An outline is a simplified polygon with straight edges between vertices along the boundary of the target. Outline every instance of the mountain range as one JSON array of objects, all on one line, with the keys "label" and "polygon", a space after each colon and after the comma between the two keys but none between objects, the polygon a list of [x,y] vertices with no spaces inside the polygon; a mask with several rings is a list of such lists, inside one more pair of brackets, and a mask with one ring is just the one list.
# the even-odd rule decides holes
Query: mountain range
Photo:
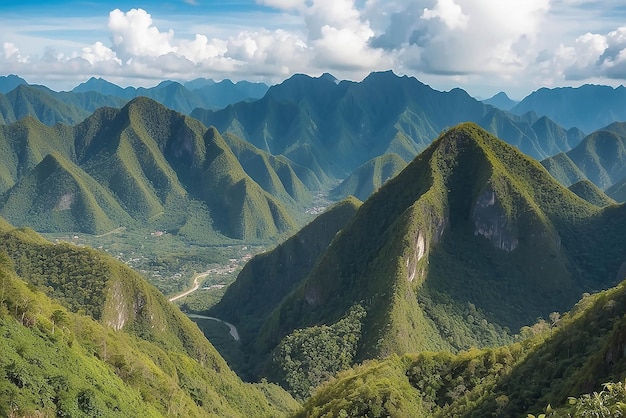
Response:
[{"label": "mountain range", "polygon": [[[513,342],[515,330],[552,311],[567,311],[584,292],[604,289],[620,281],[626,243],[619,227],[625,214],[623,206],[610,206],[605,209],[585,201],[555,181],[541,165],[472,123],[449,129],[395,177],[373,194],[325,247],[304,256],[303,268],[290,266],[281,254],[293,254],[297,239],[260,258],[254,258],[212,312],[247,330],[241,337],[249,356],[250,373],[270,375],[298,397],[307,397],[318,376],[332,375],[339,360],[342,368],[364,360],[415,351],[453,351]],[[251,312],[252,322],[239,305],[243,295],[266,295],[265,285],[283,277],[290,279],[289,286],[271,286],[292,291],[266,299],[262,314]],[[304,351],[321,338],[351,342],[347,345],[328,346],[321,355]],[[250,309],[261,304],[250,300]]]},{"label": "mountain range", "polygon": [[239,239],[267,239],[295,229],[301,206],[307,201],[308,190],[298,178],[289,161],[276,159],[253,147],[248,147],[248,154],[268,163],[248,167],[251,173],[261,180],[267,191],[248,175],[231,149],[217,131],[147,98],[136,98],[121,109],[102,108],[74,127],[58,124],[51,128],[31,117],[1,128],[0,141],[4,164],[1,177],[0,213],[16,225],[28,225],[42,231],[80,231],[94,234],[102,233],[120,226],[147,223],[185,235],[223,240],[228,237]]},{"label": "mountain range", "polygon": [[252,102],[241,102],[216,111],[197,109],[190,114],[209,126],[214,126],[221,132],[230,132],[264,150],[276,155],[283,155],[296,163],[313,169],[317,174],[326,173],[338,178],[344,178],[366,162],[382,155],[394,153],[408,162],[431,143],[441,130],[464,121],[474,121],[535,158],[544,158],[569,149],[578,144],[584,135],[577,129],[565,130],[550,120],[532,115],[516,116],[479,102],[460,89],[443,92],[437,91],[413,78],[397,76],[391,72],[371,73],[360,83],[337,80],[327,73],[316,79],[305,75],[295,75],[282,83],[271,87],[262,99]]},{"label": "mountain range", "polygon": [[593,85],[584,85],[579,87],[542,88],[530,94],[510,110],[512,113],[520,115],[531,112],[548,117],[567,129],[575,127],[587,133],[600,129],[614,122],[626,121],[626,89],[623,85],[615,88],[609,86]]},{"label": "mountain range", "polygon": [[601,189],[606,191],[609,196],[621,202],[625,200],[623,195],[619,193],[620,185],[626,181],[626,124],[622,122],[616,122],[604,128],[590,134],[576,147],[565,153],[560,153],[541,162],[555,178],[567,186],[582,180],[589,180]]},{"label": "mountain range", "polygon": [[[169,80],[151,89],[125,88],[94,78],[70,92],[56,92],[12,76],[0,79],[0,322],[0,415],[101,416],[287,416],[513,416],[540,413],[551,403],[562,416],[576,415],[602,383],[625,378],[623,324],[626,235],[626,205],[626,175],[624,168],[626,124],[616,122],[585,135],[577,125],[559,124],[536,109],[520,110],[526,99],[507,112],[496,107],[513,105],[502,94],[481,103],[459,88],[442,93],[412,78],[377,72],[358,83],[338,80],[327,73],[317,78],[297,74],[275,87],[198,79],[183,85]],[[166,230],[192,245],[279,244],[250,260],[214,307],[200,314],[226,321],[242,337],[227,364],[196,326],[139,275],[101,252],[64,243],[50,244],[34,231],[103,234],[121,226]],[[593,87],[541,91],[547,104],[553,95],[567,97],[574,117],[580,98],[592,96]],[[578,124],[602,119],[579,111]],[[259,383],[244,383],[232,370]]]}]

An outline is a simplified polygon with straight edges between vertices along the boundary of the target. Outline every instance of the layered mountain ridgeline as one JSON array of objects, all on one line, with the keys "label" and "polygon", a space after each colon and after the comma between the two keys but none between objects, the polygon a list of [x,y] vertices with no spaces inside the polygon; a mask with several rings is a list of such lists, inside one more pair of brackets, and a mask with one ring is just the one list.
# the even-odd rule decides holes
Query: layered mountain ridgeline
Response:
[{"label": "layered mountain ridgeline", "polygon": [[626,89],[623,85],[615,88],[609,86],[593,85],[585,85],[578,87],[542,88],[532,93],[511,109],[511,112],[519,115],[531,112],[548,117],[560,125],[569,128],[576,127],[587,133],[595,131],[614,122],[626,120]]},{"label": "layered mountain ridgeline", "polygon": [[295,75],[281,84],[271,87],[263,98],[251,103],[239,103],[218,111],[196,109],[191,115],[208,125],[215,125],[220,132],[230,132],[275,155],[284,155],[294,162],[313,169],[316,173],[325,172],[337,178],[344,178],[367,161],[387,153],[395,153],[408,162],[429,144],[445,128],[464,121],[474,121],[536,158],[544,158],[559,151],[566,151],[580,142],[584,135],[578,130],[566,131],[547,119],[541,121],[533,115],[515,116],[477,101],[460,89],[443,92],[436,91],[413,78],[399,77],[390,72],[373,73],[359,83],[345,81],[339,82],[328,73],[316,79],[303,75]]},{"label": "layered mountain ridgeline", "polygon": [[272,238],[294,230],[303,207],[311,198],[308,190],[295,172],[301,168],[293,168],[289,160],[273,158],[249,146],[249,152],[256,152],[268,161],[264,173],[253,172],[258,176],[269,176],[272,181],[263,183],[264,189],[248,175],[228,145],[214,128],[208,129],[199,122],[169,109],[150,99],[138,97],[121,109],[101,108],[83,122],[73,127],[59,125],[48,127],[31,117],[0,129],[0,146],[2,154],[0,213],[18,225],[29,225],[44,231],[80,231],[94,234],[105,232],[119,226],[148,224],[206,242],[229,238],[252,240]]},{"label": "layered mountain ridgeline", "polygon": [[587,295],[567,314],[560,316],[554,313],[548,322],[541,320],[532,327],[523,330],[526,335],[537,334],[528,339],[504,347],[482,350],[474,349],[454,355],[447,353],[408,354],[401,357],[396,356],[380,361],[371,361],[340,374],[334,379],[320,387],[297,416],[305,417],[340,416],[402,417],[409,416],[449,417],[454,416],[525,416],[530,413],[538,416],[548,410],[547,416],[563,417],[574,416],[620,416],[624,409],[625,393],[620,385],[603,386],[604,382],[623,380],[626,376],[626,364],[624,357],[626,322],[626,284],[622,283],[617,287],[592,296]]},{"label": "layered mountain ridgeline", "polygon": [[282,416],[299,407],[281,388],[266,384],[244,384],[232,371],[194,324],[139,275],[108,256],[95,251],[66,244],[52,245],[30,230],[13,229],[3,220],[0,225],[0,346],[2,353],[0,360],[0,413],[4,416],[165,416],[175,414],[182,416],[249,416],[251,410],[260,416]]},{"label": "layered mountain ridgeline", "polygon": [[617,202],[608,196],[594,184],[588,180],[581,180],[571,185],[568,189],[580,197],[589,202],[597,206],[602,207],[608,206],[612,204],[616,204]]},{"label": "layered mountain ridgeline", "polygon": [[503,110],[510,110],[520,102],[510,99],[509,96],[504,92],[500,92],[488,99],[482,100],[483,103],[490,105]]},{"label": "layered mountain ridgeline", "polygon": [[11,124],[27,116],[35,117],[45,124],[52,126],[57,123],[73,125],[79,123],[101,107],[112,107],[121,108],[129,101],[137,97],[143,96],[151,98],[169,108],[189,115],[196,108],[219,109],[238,102],[259,99],[266,93],[268,86],[262,83],[252,83],[244,81],[235,83],[229,80],[210,83],[207,80],[187,83],[189,88],[173,81],[166,81],[152,88],[122,88],[105,80],[93,78],[69,91],[56,92],[42,85],[30,85],[24,80],[16,76],[0,77],[0,124]]},{"label": "layered mountain ridgeline", "polygon": [[[333,357],[344,366],[365,359],[425,350],[457,350],[501,344],[512,340],[514,331],[553,311],[564,311],[573,305],[583,292],[613,286],[625,260],[623,253],[626,243],[620,222],[626,211],[620,206],[611,206],[604,210],[587,202],[557,183],[538,163],[473,124],[464,124],[446,132],[402,171],[363,204],[352,221],[337,234],[296,289],[286,296],[258,330],[249,352],[252,363],[268,365],[266,371],[283,371],[272,377],[299,396],[305,396],[320,376],[328,376],[337,370]],[[307,350],[320,338],[349,344],[322,351],[321,358]],[[219,309],[234,311],[239,308],[225,299]],[[282,367],[289,358],[298,358],[291,371]],[[258,270],[254,276],[259,283],[270,279]],[[292,370],[305,370],[295,381]]]},{"label": "layered mountain ridgeline", "polygon": [[336,199],[341,199],[351,195],[359,199],[364,201],[387,181],[395,176],[406,166],[406,162],[396,154],[385,154],[369,161],[358,168],[330,192],[330,196]]},{"label": "layered mountain ridgeline", "polygon": [[5,94],[11,91],[20,85],[24,84],[28,84],[27,81],[16,75],[12,74],[7,76],[0,76],[0,93]]},{"label": "layered mountain ridgeline", "polygon": [[92,78],[73,89],[71,93],[85,93],[89,92],[129,100],[142,96],[152,98],[167,107],[185,114],[189,114],[196,108],[218,109],[242,101],[259,99],[266,93],[268,86],[262,83],[254,83],[243,81],[235,83],[227,79],[219,82],[203,79],[194,80],[184,84],[172,81],[165,81],[152,88],[135,88],[131,87],[123,88],[100,78]]},{"label": "layered mountain ridgeline", "polygon": [[13,90],[4,95],[0,93],[0,124],[9,124],[17,121],[27,116],[31,116],[35,117],[43,123],[51,126],[57,123],[61,123],[73,125],[84,120],[91,112],[81,107],[75,103],[68,103],[53,95],[45,87],[21,84]]},{"label": "layered mountain ridgeline", "polygon": [[541,161],[545,168],[560,182],[568,186],[581,180],[588,179],[601,189],[606,190],[614,184],[626,179],[626,123],[614,123],[600,130],[594,132],[589,135],[577,146],[568,152],[559,154]]}]

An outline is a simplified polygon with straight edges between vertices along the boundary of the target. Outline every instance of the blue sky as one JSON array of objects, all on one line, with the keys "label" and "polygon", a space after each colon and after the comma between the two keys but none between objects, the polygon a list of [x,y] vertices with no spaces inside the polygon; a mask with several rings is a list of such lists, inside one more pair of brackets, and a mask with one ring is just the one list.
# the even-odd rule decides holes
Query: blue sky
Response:
[{"label": "blue sky", "polygon": [[619,85],[626,79],[626,4],[616,0],[251,0],[222,1],[216,0],[122,1],[61,1],[5,0],[0,3],[0,75],[18,74],[30,82],[45,84],[56,89],[69,89],[92,76],[101,77],[122,85],[151,86],[165,79],[188,80],[200,77],[277,83],[295,73],[306,73],[315,76],[327,71],[342,79],[360,80],[372,71],[393,69],[396,73],[414,76],[438,89],[445,90],[458,86],[477,96],[486,97],[502,90],[519,99],[537,88],[589,83]]}]

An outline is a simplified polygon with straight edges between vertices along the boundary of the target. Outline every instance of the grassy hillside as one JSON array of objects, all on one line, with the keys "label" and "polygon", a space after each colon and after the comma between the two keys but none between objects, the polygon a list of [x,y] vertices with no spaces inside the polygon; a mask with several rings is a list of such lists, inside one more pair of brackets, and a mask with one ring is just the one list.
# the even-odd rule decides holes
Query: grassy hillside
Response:
[{"label": "grassy hillside", "polygon": [[44,232],[63,232],[82,231],[93,234],[109,231],[121,225],[127,225],[133,220],[122,208],[111,193],[78,167],[64,158],[59,153],[55,152],[46,156],[28,175],[24,177],[6,193],[0,201],[0,214],[11,219],[17,225],[26,225]]},{"label": "grassy hillside", "polygon": [[[136,273],[105,255],[69,245],[52,245],[29,230],[16,230],[3,223],[0,253],[2,253],[0,307],[1,346],[3,354],[0,363],[4,378],[0,380],[0,410],[5,414],[18,411],[22,414],[97,416],[166,416],[174,413],[186,416],[247,416],[252,411],[261,416],[280,416],[298,407],[291,398],[278,388],[265,384],[243,384],[193,323]],[[62,305],[48,297],[58,298]]]},{"label": "grassy hillside", "polygon": [[0,126],[0,149],[2,153],[0,169],[0,193],[4,193],[38,164],[43,160],[45,156],[53,152],[58,152],[71,160],[75,154],[72,130],[69,126],[59,124],[51,127],[45,125],[34,117],[26,117],[18,122],[5,126]]},{"label": "grassy hillside", "polygon": [[588,179],[600,188],[604,190],[626,177],[626,167],[624,163],[626,159],[626,134],[622,123],[615,123],[608,127],[594,132],[589,135],[577,146],[565,154],[560,154],[542,161],[542,163],[559,181],[567,186],[583,179]]},{"label": "grassy hillside", "polygon": [[612,204],[616,204],[616,201],[612,199],[594,184],[588,180],[582,180],[578,182],[573,184],[568,189],[573,192],[577,195],[590,203],[600,207],[604,207]]},{"label": "grassy hillside", "polygon": [[36,117],[40,121],[45,124],[51,126],[60,123],[71,125],[78,123],[90,115],[88,111],[72,104],[65,103],[39,87],[22,84],[17,87],[5,95],[12,107],[12,118],[5,118],[5,123],[11,123],[28,116]]}]

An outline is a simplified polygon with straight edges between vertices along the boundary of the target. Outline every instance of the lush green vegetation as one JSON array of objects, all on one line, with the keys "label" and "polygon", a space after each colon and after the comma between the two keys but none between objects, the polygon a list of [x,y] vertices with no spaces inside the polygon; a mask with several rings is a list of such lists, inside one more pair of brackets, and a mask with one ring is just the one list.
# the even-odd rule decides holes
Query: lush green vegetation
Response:
[{"label": "lush green vegetation", "polygon": [[[297,408],[297,404],[282,390],[266,383],[252,385],[242,383],[192,322],[165,300],[163,296],[130,269],[102,254],[65,244],[55,245],[48,243],[32,231],[12,230],[3,223],[3,233],[0,265],[0,358],[0,411],[7,416],[55,415],[60,416],[164,416],[174,414],[185,416],[247,416],[252,409],[261,416],[283,415]],[[60,296],[62,306],[37,289]],[[85,313],[101,318],[99,323]]]},{"label": "lush green vegetation", "polygon": [[[3,167],[0,172],[0,213],[16,225],[27,226],[46,232],[76,232],[102,234],[120,227],[140,227],[149,225],[155,229],[175,231],[190,240],[225,243],[232,239],[251,241],[266,241],[294,232],[298,223],[304,220],[304,208],[311,199],[310,192],[296,174],[289,160],[257,152],[258,158],[249,159],[246,153],[239,155],[246,168],[261,184],[256,183],[246,172],[233,152],[215,129],[208,129],[197,121],[170,110],[148,98],[136,98],[121,109],[102,108],[74,127],[59,125],[48,127],[32,117],[2,128],[0,135]],[[309,178],[315,177],[301,167],[296,169]],[[306,180],[313,187],[320,183]],[[229,138],[234,145],[236,138]]]},{"label": "lush green vegetation", "polygon": [[612,204],[616,204],[616,201],[612,199],[603,192],[598,187],[588,180],[582,180],[578,182],[571,185],[569,189],[577,195],[590,203],[600,207],[604,207]]},{"label": "lush green vegetation", "polygon": [[[351,220],[360,205],[359,201],[354,198],[349,198],[333,206],[306,226],[296,234],[269,252],[254,257],[244,268],[238,276],[236,282],[230,286],[218,305],[210,310],[210,314],[231,322],[236,323],[244,343],[249,344],[253,342],[263,323],[287,294],[299,285],[313,267],[318,257],[328,246],[339,230]],[[255,360],[251,363],[261,363]]]},{"label": "lush green vegetation", "polygon": [[578,145],[566,153],[557,155],[541,162],[561,183],[568,186],[581,180],[587,179],[604,191],[608,188],[626,178],[626,171],[624,161],[626,154],[626,132],[622,123],[615,123],[603,129],[594,132],[589,135]]},{"label": "lush green vegetation", "polygon": [[361,336],[362,319],[367,314],[360,305],[355,305],[349,312],[347,316],[331,326],[317,326],[295,331],[284,338],[278,346],[274,349],[269,366],[268,374],[286,388],[299,399],[304,399],[310,396],[312,390],[320,384],[333,376],[338,372],[349,367],[353,364],[358,342]]},{"label": "lush green vegetation", "polygon": [[[212,312],[241,328],[250,375],[261,376],[260,365],[268,364],[285,343],[290,348],[311,340],[328,338],[325,332],[346,317],[352,304],[359,303],[366,310],[353,362],[409,352],[440,351],[459,352],[474,347],[481,348],[512,344],[520,327],[532,323],[538,317],[547,317],[551,311],[566,311],[588,289],[602,289],[614,284],[626,243],[620,225],[626,215],[624,208],[615,205],[602,209],[587,202],[557,183],[540,165],[473,124],[465,124],[448,131],[361,206],[354,217],[304,266],[312,266],[287,275],[299,279],[274,295],[266,289],[288,262],[278,257],[261,256],[249,264]],[[287,383],[287,371],[275,379],[302,397],[312,385],[306,379],[306,367]],[[312,376],[318,376],[322,359],[301,361],[297,365],[313,364]],[[333,371],[344,368],[336,365]]]},{"label": "lush green vegetation", "polygon": [[378,416],[405,416],[404,411],[413,411],[410,416],[492,416],[524,416],[528,413],[549,416],[618,416],[623,411],[624,387],[622,383],[602,384],[607,381],[621,381],[626,374],[623,349],[625,324],[624,317],[626,286],[623,282],[618,287],[593,296],[586,295],[571,312],[562,316],[556,313],[551,314],[548,322],[541,320],[531,327],[523,327],[519,342],[498,348],[478,350],[474,349],[454,355],[446,352],[413,354],[391,357],[381,361],[369,361],[350,370],[340,373],[333,379],[319,387],[307,402],[300,416],[353,416],[357,415]]}]

